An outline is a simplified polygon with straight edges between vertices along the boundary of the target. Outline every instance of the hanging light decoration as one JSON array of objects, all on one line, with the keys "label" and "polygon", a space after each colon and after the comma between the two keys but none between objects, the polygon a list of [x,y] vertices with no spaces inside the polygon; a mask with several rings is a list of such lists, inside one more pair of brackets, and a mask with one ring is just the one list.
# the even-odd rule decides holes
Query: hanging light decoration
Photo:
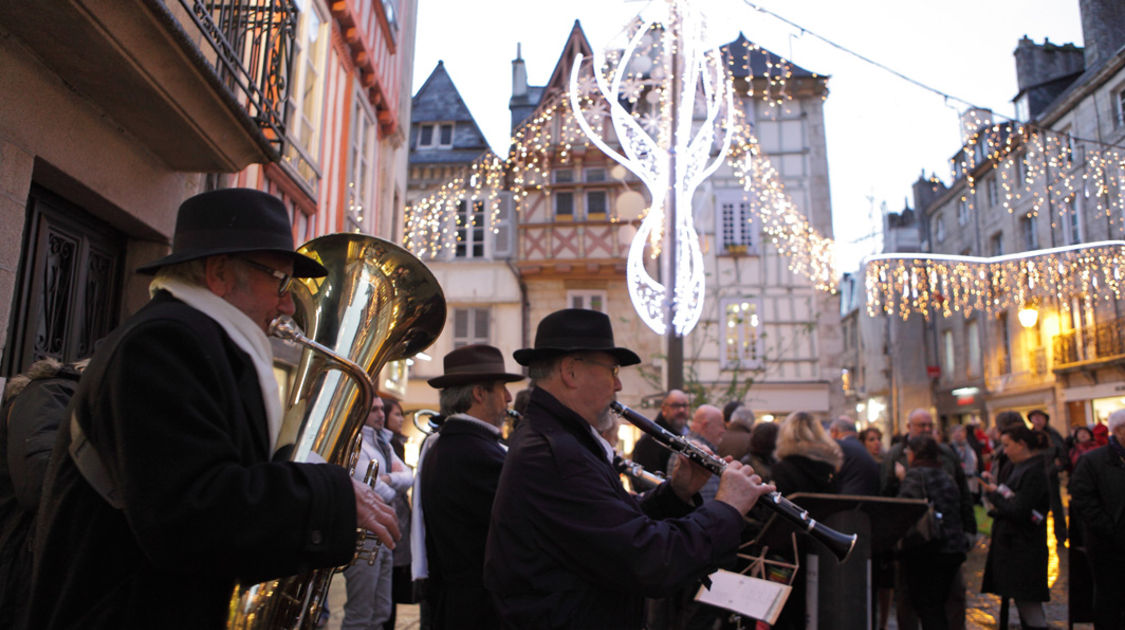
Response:
[{"label": "hanging light decoration", "polygon": [[[691,203],[696,187],[724,162],[733,134],[733,90],[721,50],[703,45],[705,26],[702,16],[681,0],[670,0],[664,22],[643,18],[635,27],[629,42],[614,62],[593,60],[593,71],[582,76],[583,56],[578,55],[571,69],[569,99],[578,125],[596,147],[637,176],[649,190],[651,203],[631,243],[626,263],[627,285],[637,314],[653,331],[664,335],[670,328],[680,336],[692,331],[702,314],[704,298],[703,260]],[[653,257],[667,248],[669,229],[675,231],[670,269],[675,278],[673,294],[645,268],[646,248]],[[594,112],[599,120],[607,109],[621,152],[609,145],[603,132],[594,129],[587,118]],[[651,108],[637,107],[638,100],[630,101],[647,89]],[[631,110],[621,103],[633,102]],[[697,113],[702,113],[702,121],[695,120]],[[669,310],[673,321],[666,321]]]}]

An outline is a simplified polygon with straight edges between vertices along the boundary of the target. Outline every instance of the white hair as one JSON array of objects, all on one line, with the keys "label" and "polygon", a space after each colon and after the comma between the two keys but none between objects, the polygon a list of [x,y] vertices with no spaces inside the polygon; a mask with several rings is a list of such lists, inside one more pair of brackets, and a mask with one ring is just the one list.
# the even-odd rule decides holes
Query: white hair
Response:
[{"label": "white hair", "polygon": [[1125,409],[1120,409],[1110,414],[1107,421],[1107,428],[1112,433],[1119,426],[1125,423]]}]

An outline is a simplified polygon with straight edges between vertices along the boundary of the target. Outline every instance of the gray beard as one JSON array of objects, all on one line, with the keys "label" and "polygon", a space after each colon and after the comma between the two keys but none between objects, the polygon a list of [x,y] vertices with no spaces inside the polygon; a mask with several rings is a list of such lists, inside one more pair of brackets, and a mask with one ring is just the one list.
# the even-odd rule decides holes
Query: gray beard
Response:
[{"label": "gray beard", "polygon": [[596,419],[597,423],[595,428],[600,434],[610,429],[614,426],[616,420],[615,419],[613,413],[608,406],[599,413]]}]

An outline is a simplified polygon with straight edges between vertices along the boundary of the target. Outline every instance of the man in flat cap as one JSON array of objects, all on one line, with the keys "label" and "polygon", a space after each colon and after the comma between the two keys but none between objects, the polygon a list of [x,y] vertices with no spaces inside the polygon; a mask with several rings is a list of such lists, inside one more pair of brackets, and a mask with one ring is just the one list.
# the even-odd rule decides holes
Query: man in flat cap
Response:
[{"label": "man in flat cap", "polygon": [[225,628],[235,581],[253,583],[349,562],[355,551],[357,526],[372,530],[390,547],[399,534],[394,512],[340,466],[271,461],[283,415],[266,331],[272,318],[295,311],[289,288],[292,277],[323,277],[327,271],[317,262],[295,252],[287,211],[280,199],[252,189],[231,189],[207,192],[186,200],[179,209],[171,254],[138,270],[155,276],[150,286],[152,300],[100,344],[69,407],[70,426],[61,428],[44,487],[31,588],[29,628]]},{"label": "man in flat cap", "polygon": [[609,407],[621,387],[618,369],[641,362],[633,351],[615,345],[609,316],[593,310],[566,309],[548,315],[538,325],[534,347],[515,351],[516,362],[529,367],[529,377],[536,381],[525,417],[512,438],[494,503],[485,562],[485,584],[495,597],[505,628],[641,629],[644,597],[662,598],[686,587],[735,557],[745,514],[762,494],[774,490],[736,460],[727,464],[715,499],[703,502],[696,495],[711,473],[681,457],[669,480],[639,500],[624,489],[612,464],[613,450],[597,433],[612,420]]},{"label": "man in flat cap", "polygon": [[522,375],[506,372],[502,353],[497,348],[482,344],[472,344],[453,350],[444,357],[444,374],[427,381],[431,386],[440,390],[440,413],[444,419],[438,431],[426,440],[420,460],[414,491],[415,508],[411,531],[414,579],[427,578],[425,597],[434,630],[449,628],[496,629],[500,624],[497,611],[483,585],[483,564],[490,513],[506,450],[499,440],[511,398],[506,384],[523,379]]}]

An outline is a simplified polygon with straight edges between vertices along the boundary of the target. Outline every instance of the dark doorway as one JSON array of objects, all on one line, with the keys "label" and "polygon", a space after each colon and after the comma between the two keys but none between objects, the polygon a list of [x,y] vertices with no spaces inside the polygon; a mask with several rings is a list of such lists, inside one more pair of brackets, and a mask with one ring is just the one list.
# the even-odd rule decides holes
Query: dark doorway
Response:
[{"label": "dark doorway", "polygon": [[94,342],[116,327],[119,309],[121,269],[125,251],[125,237],[109,225],[95,218],[82,208],[34,184],[29,195],[21,260],[13,301],[8,341],[2,369],[4,376],[16,375],[38,359],[50,357],[69,363],[92,354]]}]

